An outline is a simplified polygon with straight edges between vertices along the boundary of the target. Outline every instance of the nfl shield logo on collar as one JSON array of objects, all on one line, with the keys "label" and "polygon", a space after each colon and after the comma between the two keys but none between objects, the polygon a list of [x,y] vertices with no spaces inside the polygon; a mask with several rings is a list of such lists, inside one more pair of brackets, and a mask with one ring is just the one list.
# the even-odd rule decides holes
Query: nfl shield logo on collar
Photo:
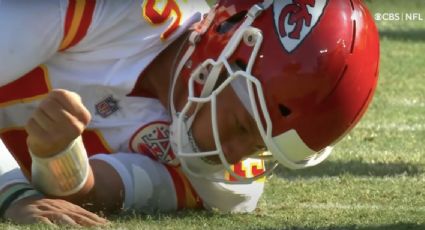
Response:
[{"label": "nfl shield logo on collar", "polygon": [[104,99],[100,102],[95,105],[96,110],[96,114],[104,118],[106,118],[113,114],[114,113],[119,110],[118,101],[119,100],[114,99],[112,95],[111,95]]}]

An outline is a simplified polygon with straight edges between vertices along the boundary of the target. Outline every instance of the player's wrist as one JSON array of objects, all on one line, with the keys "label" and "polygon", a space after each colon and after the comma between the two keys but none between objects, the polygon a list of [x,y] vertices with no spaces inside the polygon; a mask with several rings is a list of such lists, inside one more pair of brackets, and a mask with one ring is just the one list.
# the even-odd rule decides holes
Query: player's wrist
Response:
[{"label": "player's wrist", "polygon": [[17,183],[9,186],[4,189],[0,192],[0,218],[4,218],[6,213],[7,209],[15,203],[23,199],[31,197],[43,197],[43,194],[38,191],[31,186],[30,184],[24,183]]},{"label": "player's wrist", "polygon": [[81,135],[70,144],[62,151],[50,157],[39,157],[30,150],[30,154],[32,159],[32,184],[38,189],[44,193],[49,195],[62,197],[74,195],[82,189],[88,180],[90,173],[90,168],[87,153],[82,140]]}]

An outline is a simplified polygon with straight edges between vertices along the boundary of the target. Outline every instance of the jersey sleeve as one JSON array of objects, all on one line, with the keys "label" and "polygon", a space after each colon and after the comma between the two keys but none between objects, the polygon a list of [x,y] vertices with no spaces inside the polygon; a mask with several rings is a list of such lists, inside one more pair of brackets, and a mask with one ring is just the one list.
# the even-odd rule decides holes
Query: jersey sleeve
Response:
[{"label": "jersey sleeve", "polygon": [[[161,163],[141,154],[123,153],[115,153],[113,154],[98,154],[91,157],[90,160],[101,160],[112,166],[120,176],[124,186],[124,190],[125,197],[123,206],[123,210],[130,210],[145,213],[167,212],[185,208],[193,208],[189,204],[190,199],[184,197],[185,191],[190,192],[189,187],[184,188],[190,184],[182,177],[178,177],[178,173],[172,169]],[[187,203],[183,203],[186,199]]]},{"label": "jersey sleeve", "polygon": [[257,206],[258,201],[262,194],[264,186],[264,181],[258,181],[248,184],[233,184],[213,182],[205,179],[189,178],[177,167],[167,166],[144,155],[127,153],[116,153],[107,155],[103,154],[94,155],[90,159],[102,160],[112,166],[120,176],[124,185],[125,193],[124,210],[134,210],[146,213],[164,212],[186,209],[203,208],[225,212],[252,212]]},{"label": "jersey sleeve", "polygon": [[55,53],[60,42],[63,32],[62,28],[61,1],[57,0],[43,0],[31,2],[20,0],[1,0],[0,4],[0,68],[1,72],[0,85],[4,85],[23,75],[42,63]]},{"label": "jersey sleeve", "polygon": [[96,0],[40,0],[36,1],[14,0],[0,0],[0,68],[1,72],[0,81],[1,86],[13,81],[29,72],[36,67],[45,62],[57,52],[66,50],[80,42],[84,37],[88,31],[91,24],[96,4]]}]

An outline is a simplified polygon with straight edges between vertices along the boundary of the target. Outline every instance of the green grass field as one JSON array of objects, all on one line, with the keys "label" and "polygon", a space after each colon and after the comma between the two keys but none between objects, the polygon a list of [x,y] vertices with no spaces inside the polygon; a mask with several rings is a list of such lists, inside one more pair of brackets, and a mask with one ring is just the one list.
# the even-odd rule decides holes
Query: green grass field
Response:
[{"label": "green grass field", "polygon": [[[425,149],[423,143],[425,139],[425,21],[377,21],[381,36],[381,64],[379,85],[372,105],[361,123],[342,141],[337,145],[333,154],[328,161],[317,167],[302,171],[289,171],[279,167],[273,177],[268,180],[265,193],[259,204],[258,210],[251,214],[240,214],[232,215],[208,212],[197,212],[185,211],[172,214],[161,214],[150,216],[116,217],[110,229],[270,229],[305,229],[309,230],[342,229],[371,229],[375,230],[400,229],[425,229]],[[373,13],[397,12],[402,13],[418,12],[425,20],[425,0],[370,0],[369,5]],[[6,224],[0,224],[0,229],[45,229],[47,226],[32,226],[22,227]]]}]

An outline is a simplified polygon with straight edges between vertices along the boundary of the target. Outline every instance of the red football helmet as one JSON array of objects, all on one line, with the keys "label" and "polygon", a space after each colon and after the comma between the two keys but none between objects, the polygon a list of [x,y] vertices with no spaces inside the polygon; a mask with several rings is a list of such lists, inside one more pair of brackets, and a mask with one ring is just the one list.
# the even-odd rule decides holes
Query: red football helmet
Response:
[{"label": "red football helmet", "polygon": [[[228,78],[220,84],[231,85],[241,100],[254,117],[267,148],[275,160],[285,166],[294,169],[302,168],[318,164],[328,156],[332,146],[353,128],[365,112],[374,94],[378,78],[379,54],[379,36],[373,19],[363,3],[359,0],[220,0],[191,37],[192,45],[181,60],[176,75],[188,82],[189,90],[188,104],[215,102],[214,96],[223,88],[216,85],[218,77],[226,70]],[[174,141],[177,156],[181,159],[193,156],[194,153],[185,153],[178,147],[180,140]],[[217,150],[199,156],[219,154],[224,165],[229,165],[221,154],[220,140],[216,140]],[[182,128],[190,118],[179,116]],[[174,132],[175,139],[183,131],[179,129]],[[178,115],[185,114],[183,109]],[[232,174],[237,178],[244,179]]]}]

